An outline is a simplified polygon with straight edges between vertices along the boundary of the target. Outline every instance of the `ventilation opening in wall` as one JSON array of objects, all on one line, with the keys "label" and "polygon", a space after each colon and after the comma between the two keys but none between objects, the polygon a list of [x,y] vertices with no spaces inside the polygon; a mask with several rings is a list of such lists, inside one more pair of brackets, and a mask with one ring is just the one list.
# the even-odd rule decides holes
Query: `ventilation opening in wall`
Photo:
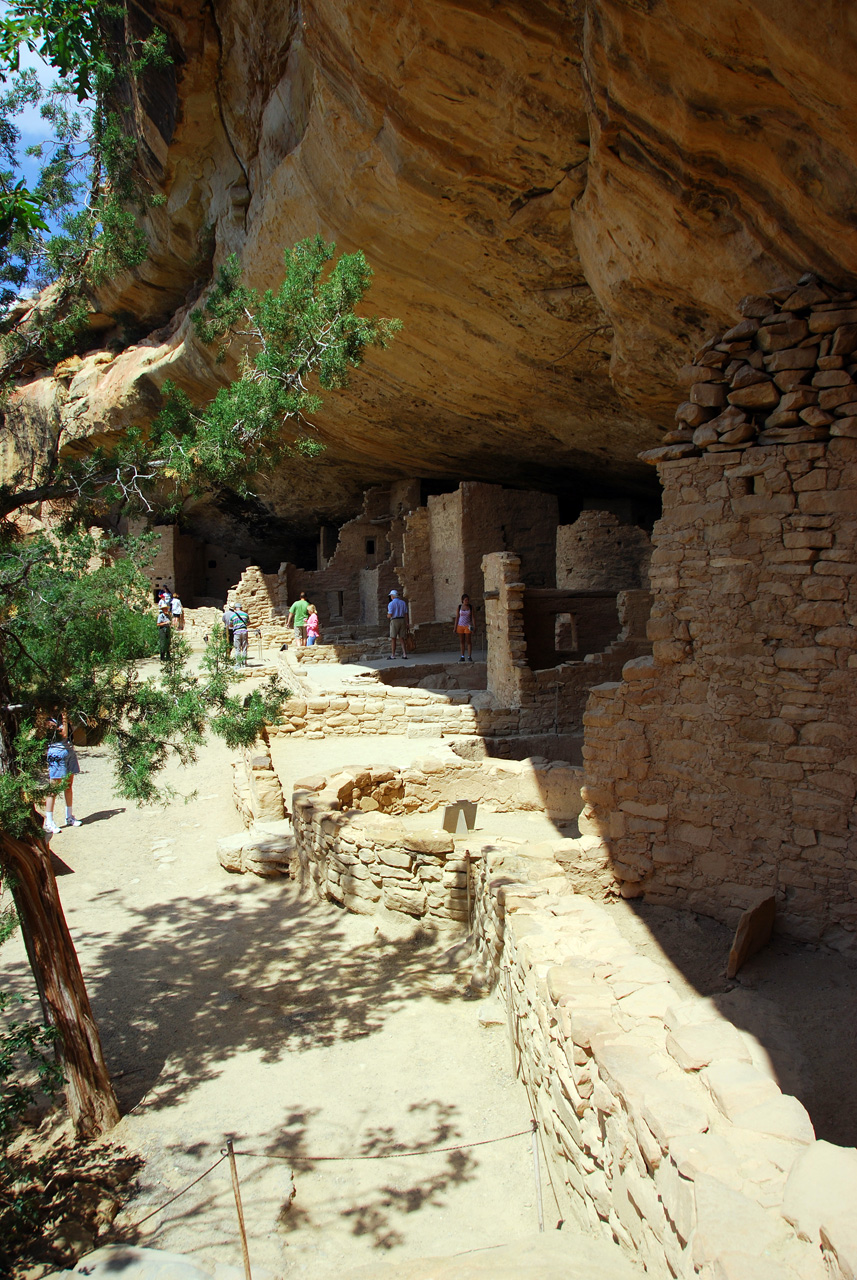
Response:
[{"label": "ventilation opening in wall", "polygon": [[211,569],[216,568],[217,563],[216,560],[210,559],[208,562],[208,568]]},{"label": "ventilation opening in wall", "polygon": [[570,613],[558,613],[555,617],[555,649],[560,653],[576,652],[578,648],[577,628],[575,616]]},{"label": "ventilation opening in wall", "polygon": [[366,556],[374,556],[375,552],[376,542],[375,538],[366,538],[365,543]]}]

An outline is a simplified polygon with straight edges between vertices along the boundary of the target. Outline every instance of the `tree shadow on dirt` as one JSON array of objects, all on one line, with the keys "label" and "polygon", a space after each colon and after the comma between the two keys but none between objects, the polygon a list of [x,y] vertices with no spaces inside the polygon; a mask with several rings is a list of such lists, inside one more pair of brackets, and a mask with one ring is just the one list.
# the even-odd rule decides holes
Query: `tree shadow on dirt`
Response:
[{"label": "tree shadow on dirt", "polygon": [[[403,1141],[393,1126],[370,1128],[352,1150],[338,1153],[317,1151],[307,1147],[307,1134],[319,1111],[306,1107],[288,1113],[275,1139],[256,1147],[232,1133],[244,1206],[268,1221],[275,1221],[284,1238],[326,1229],[318,1214],[333,1215],[346,1223],[354,1237],[369,1237],[372,1249],[387,1251],[407,1242],[402,1226],[407,1216],[429,1206],[444,1207],[449,1192],[478,1176],[480,1162],[471,1150],[435,1151],[462,1140],[456,1105],[429,1099],[408,1108],[421,1136]],[[202,1143],[194,1147],[169,1143],[150,1157],[140,1179],[140,1196],[130,1204],[131,1221],[122,1219],[111,1234],[114,1241],[170,1247],[169,1232],[201,1218],[206,1222],[207,1245],[235,1245],[235,1211],[225,1163],[172,1204],[163,1183],[163,1171],[181,1172],[188,1184],[218,1156],[215,1149]],[[307,1208],[301,1201],[300,1186],[306,1175],[329,1173],[331,1194],[322,1204]],[[342,1170],[353,1171],[354,1162],[370,1162],[378,1174],[359,1192],[339,1190]],[[162,1203],[165,1211],[148,1224],[144,1221]],[[281,1176],[270,1177],[274,1161],[282,1170]]]},{"label": "tree shadow on dirt", "polygon": [[[257,1052],[263,1062],[276,1062],[283,1054],[369,1036],[412,998],[428,994],[442,1003],[461,997],[462,981],[444,969],[435,933],[419,927],[410,937],[391,939],[379,934],[362,946],[350,940],[340,909],[303,900],[292,883],[280,882],[274,892],[259,894],[257,884],[236,882],[209,899],[185,898],[139,908],[130,927],[108,940],[77,931],[81,950],[97,949],[98,963],[88,968],[88,987],[123,1110],[130,1110],[145,1097],[147,1108],[164,1109],[182,1100],[190,1077],[196,1085],[216,1077],[224,1060],[240,1052]],[[170,1076],[161,1074],[168,1059]]]}]

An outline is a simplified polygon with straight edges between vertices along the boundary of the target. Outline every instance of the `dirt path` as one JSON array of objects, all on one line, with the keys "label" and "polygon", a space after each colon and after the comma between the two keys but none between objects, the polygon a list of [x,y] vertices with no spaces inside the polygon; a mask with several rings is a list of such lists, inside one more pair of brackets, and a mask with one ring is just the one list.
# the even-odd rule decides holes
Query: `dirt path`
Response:
[{"label": "dirt path", "polygon": [[[81,751],[82,774],[76,786],[76,809],[84,824],[53,839],[53,847],[68,869],[59,884],[125,1114],[114,1138],[146,1156],[140,1194],[123,1219],[137,1221],[213,1163],[229,1134],[239,1150],[262,1153],[240,1161],[253,1262],[271,1272],[323,1280],[380,1256],[403,1258],[477,1248],[518,1240],[534,1231],[535,1209],[528,1137],[467,1150],[374,1161],[310,1162],[306,1155],[379,1154],[403,1147],[451,1146],[529,1128],[524,1091],[511,1080],[504,1029],[479,1025],[479,1006],[462,998],[435,942],[407,922],[383,924],[305,901],[288,882],[229,876],[216,863],[215,838],[241,828],[229,798],[229,752],[212,742],[192,770],[171,774],[173,785],[197,798],[146,811],[113,800],[107,754],[97,749]],[[206,1261],[241,1265],[226,1164],[143,1228],[138,1242],[176,1251],[198,1251]],[[4,983],[32,989],[21,946],[11,941],[2,952]],[[386,739],[370,745],[375,758],[397,758],[426,744]],[[306,772],[305,744],[298,744],[289,772]],[[293,1160],[298,1196],[288,1210]]]}]

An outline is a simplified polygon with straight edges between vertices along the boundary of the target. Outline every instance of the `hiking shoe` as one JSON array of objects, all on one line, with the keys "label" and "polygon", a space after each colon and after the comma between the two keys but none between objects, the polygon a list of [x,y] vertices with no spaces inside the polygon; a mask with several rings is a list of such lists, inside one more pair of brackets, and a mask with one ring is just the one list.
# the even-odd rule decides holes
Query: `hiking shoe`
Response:
[{"label": "hiking shoe", "polygon": [[466,660],[464,655],[461,655],[459,659],[459,663],[464,663]]},{"label": "hiking shoe", "polygon": [[65,826],[68,827],[78,827],[82,824],[81,820],[77,818],[73,815],[68,815],[66,819]]},{"label": "hiking shoe", "polygon": [[43,824],[43,829],[47,835],[52,835],[59,834],[61,829],[52,819],[50,820],[46,819]]},{"label": "hiking shoe", "polygon": [[470,655],[467,659],[468,662],[472,663],[473,661],[472,655],[471,657]]}]

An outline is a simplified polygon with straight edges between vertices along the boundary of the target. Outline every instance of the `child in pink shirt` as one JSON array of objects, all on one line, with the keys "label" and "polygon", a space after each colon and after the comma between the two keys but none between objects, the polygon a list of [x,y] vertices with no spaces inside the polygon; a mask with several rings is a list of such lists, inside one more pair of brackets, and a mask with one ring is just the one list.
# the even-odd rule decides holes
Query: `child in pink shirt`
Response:
[{"label": "child in pink shirt", "polygon": [[310,605],[306,623],[307,637],[307,645],[313,645],[320,642],[319,625],[319,619],[315,605]]}]

